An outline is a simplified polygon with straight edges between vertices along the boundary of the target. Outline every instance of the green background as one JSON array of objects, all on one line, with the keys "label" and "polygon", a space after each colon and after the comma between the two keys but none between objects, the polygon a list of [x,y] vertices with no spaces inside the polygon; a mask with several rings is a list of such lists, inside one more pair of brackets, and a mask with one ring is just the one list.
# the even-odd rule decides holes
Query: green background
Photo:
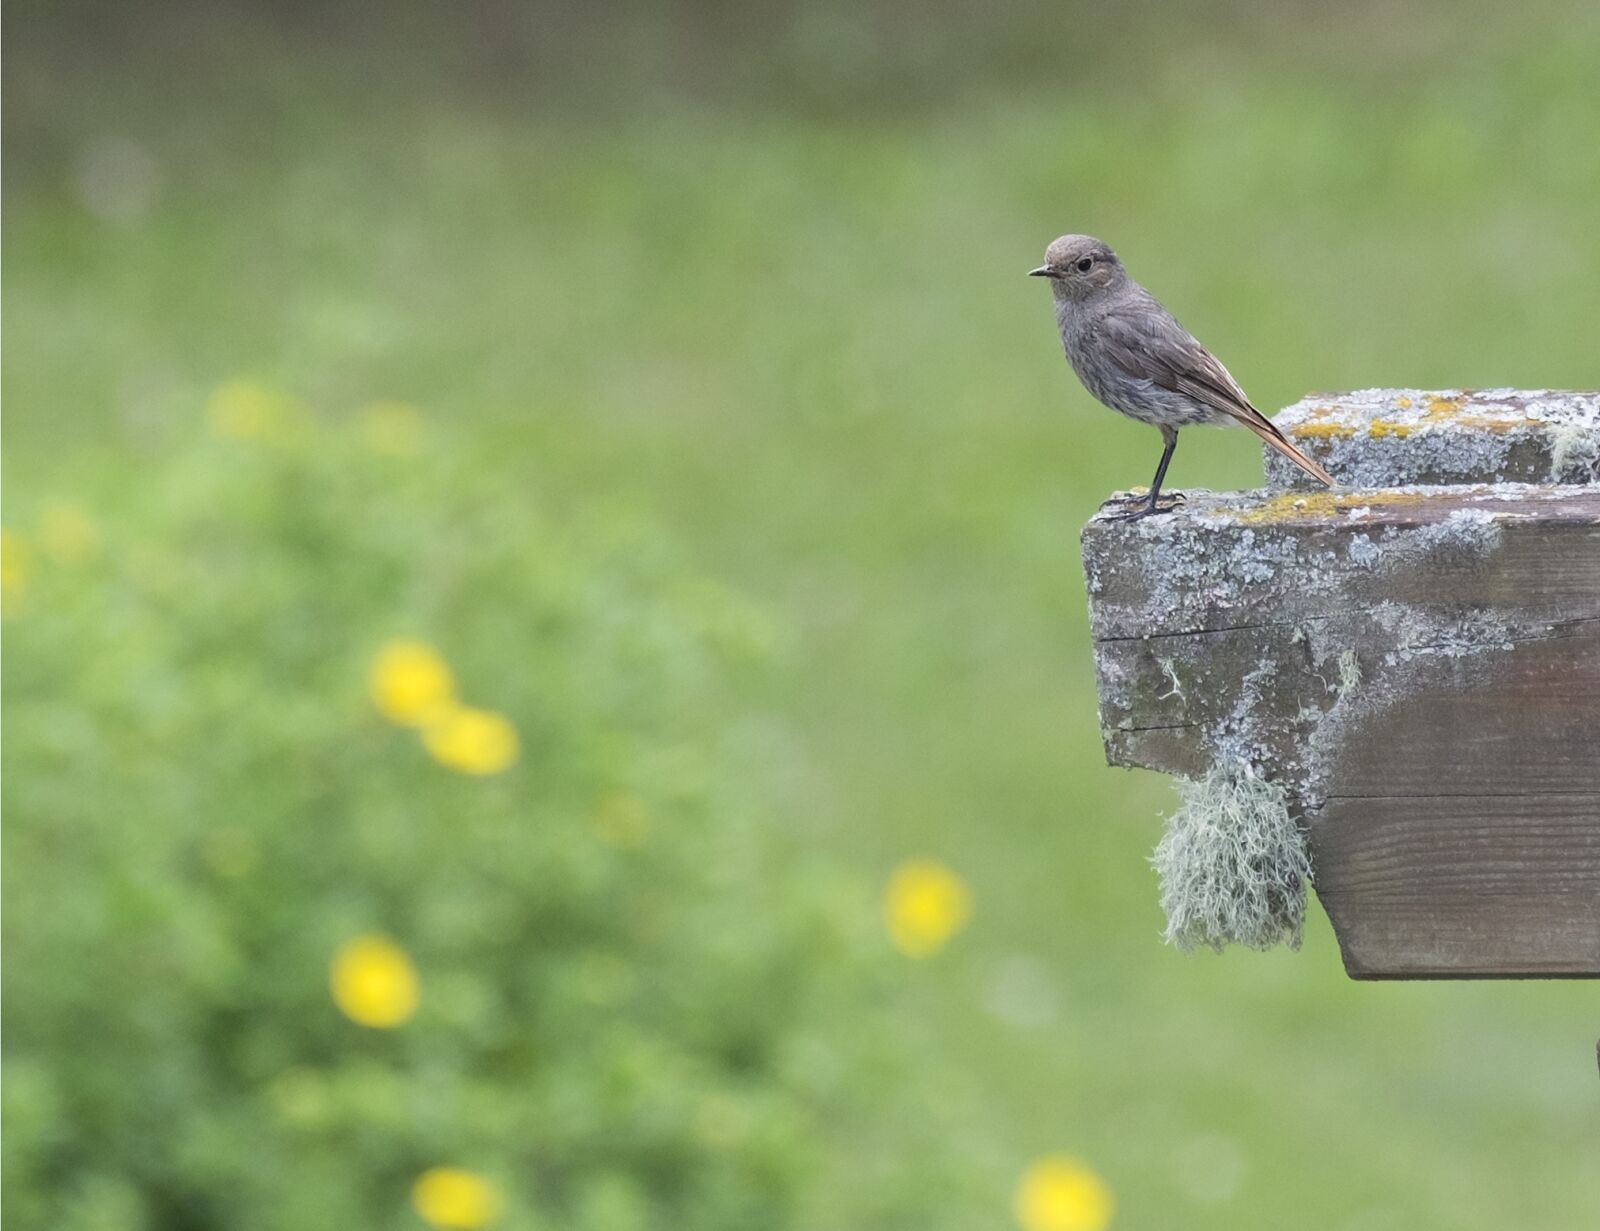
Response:
[{"label": "green background", "polygon": [[[1595,387],[1600,276],[1600,11],[1593,4],[1048,7],[783,6],[750,11],[706,5],[168,7],[107,16],[92,6],[12,5],[5,82],[5,525],[29,538],[52,500],[82,504],[101,527],[100,555],[70,569],[42,558],[6,621],[7,1195],[17,1227],[410,1226],[405,1190],[421,1167],[452,1161],[493,1174],[509,1193],[507,1227],[1007,1226],[1016,1179],[1039,1155],[1077,1154],[1114,1188],[1118,1227],[1577,1228],[1600,1206],[1595,992],[1584,983],[1352,984],[1318,910],[1302,952],[1182,956],[1164,948],[1149,854],[1173,795],[1166,781],[1102,764],[1075,533],[1110,490],[1148,481],[1159,439],[1093,405],[1062,362],[1043,287],[1022,277],[1058,232],[1101,234],[1269,410],[1315,390],[1373,387]],[[395,632],[437,643],[475,701],[507,711],[525,738],[520,766],[486,783],[450,777],[372,715],[362,691],[370,654]],[[419,958],[426,1009],[416,1025],[381,1037],[339,1019],[326,994],[326,958],[349,933],[391,931]],[[972,924],[935,958],[907,961],[883,937],[876,894],[900,860],[944,859],[973,889]],[[309,438],[281,447],[207,438],[206,398],[229,379],[253,380],[307,407]],[[1244,434],[1191,433],[1172,470],[1176,486],[1254,486],[1260,459]],[[637,860],[603,852],[586,826],[596,799],[622,788],[648,801],[657,835]],[[416,459],[376,459],[359,444],[358,411],[377,398],[416,404],[426,428]],[[221,840],[251,851],[242,879],[205,854]],[[738,1130],[705,1132],[707,1098]]]}]

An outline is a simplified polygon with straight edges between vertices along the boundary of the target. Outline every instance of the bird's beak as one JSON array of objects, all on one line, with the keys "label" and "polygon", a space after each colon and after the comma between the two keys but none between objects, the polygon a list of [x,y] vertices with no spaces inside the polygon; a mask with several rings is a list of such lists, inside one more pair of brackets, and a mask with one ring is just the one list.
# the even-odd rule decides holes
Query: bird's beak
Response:
[{"label": "bird's beak", "polygon": [[1029,271],[1027,276],[1040,277],[1053,277],[1052,269],[1047,265],[1042,265]]}]

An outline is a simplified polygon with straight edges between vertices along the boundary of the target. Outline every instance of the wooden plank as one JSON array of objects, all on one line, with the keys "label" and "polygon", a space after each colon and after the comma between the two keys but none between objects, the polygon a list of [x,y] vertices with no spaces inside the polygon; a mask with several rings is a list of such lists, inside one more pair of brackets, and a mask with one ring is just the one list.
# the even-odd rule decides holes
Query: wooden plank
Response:
[{"label": "wooden plank", "polygon": [[1526,642],[1498,657],[1470,687],[1442,687],[1401,701],[1349,728],[1331,764],[1328,798],[1307,817],[1320,898],[1340,937],[1347,970],[1354,978],[1600,975],[1600,706],[1600,620],[1571,625],[1562,636]]},{"label": "wooden plank", "polygon": [[[1523,488],[1485,496],[1486,489],[1439,489],[1422,504],[1410,492],[1390,503],[1384,493],[1362,493],[1356,505],[1300,507],[1289,497],[1193,494],[1189,507],[1150,532],[1151,522],[1090,522],[1083,534],[1103,733],[1111,762],[1189,775],[1235,750],[1283,771],[1300,768],[1309,741],[1331,711],[1426,687],[1470,688],[1490,657],[1531,640],[1563,640],[1600,615],[1600,489]],[[1353,666],[1361,683],[1345,684]]]},{"label": "wooden plank", "polygon": [[1522,977],[1594,976],[1600,963],[1600,795],[1453,795],[1439,797],[1331,798],[1310,818],[1319,897],[1339,937],[1347,972],[1354,978]]},{"label": "wooden plank", "polygon": [[1105,743],[1110,761],[1194,776],[1224,762],[1246,762],[1286,787],[1309,836],[1318,893],[1338,935],[1349,974],[1363,978],[1600,976],[1600,488],[1498,485],[1334,494],[1192,495],[1186,510],[1161,520],[1089,523],[1083,537]]},{"label": "wooden plank", "polygon": [[1510,650],[1490,655],[1468,676],[1445,678],[1437,688],[1396,700],[1347,728],[1330,766],[1329,796],[1450,796],[1536,799],[1549,794],[1600,795],[1600,616],[1553,628],[1550,635],[1519,640]]}]

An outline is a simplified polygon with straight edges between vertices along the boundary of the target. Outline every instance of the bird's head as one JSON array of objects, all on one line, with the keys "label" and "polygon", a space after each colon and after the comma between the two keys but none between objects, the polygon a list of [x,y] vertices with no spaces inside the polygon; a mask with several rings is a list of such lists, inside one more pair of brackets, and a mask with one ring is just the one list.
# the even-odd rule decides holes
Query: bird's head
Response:
[{"label": "bird's head", "polygon": [[1085,235],[1066,235],[1055,240],[1047,248],[1044,264],[1030,271],[1030,276],[1050,278],[1053,292],[1057,298],[1079,301],[1119,288],[1127,281],[1127,275],[1114,251],[1102,241]]}]

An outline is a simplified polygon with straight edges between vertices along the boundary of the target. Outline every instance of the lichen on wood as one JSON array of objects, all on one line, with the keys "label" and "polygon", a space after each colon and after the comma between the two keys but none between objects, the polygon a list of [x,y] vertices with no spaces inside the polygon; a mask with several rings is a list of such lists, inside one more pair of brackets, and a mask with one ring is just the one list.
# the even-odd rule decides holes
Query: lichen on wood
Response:
[{"label": "lichen on wood", "polygon": [[[1580,484],[1600,482],[1600,394],[1562,391],[1372,389],[1335,395],[1313,395],[1283,410],[1273,420],[1295,443],[1327,467],[1343,487],[1389,487],[1418,484],[1452,484],[1490,480]],[[1303,487],[1308,481],[1302,472],[1270,450],[1264,453],[1268,486]]]},{"label": "lichen on wood", "polygon": [[[1212,945],[1230,938],[1227,884],[1243,892],[1203,820],[1225,816],[1242,848],[1288,851],[1273,794],[1309,840],[1317,886],[1356,977],[1492,973],[1600,973],[1600,696],[1600,483],[1497,481],[1493,466],[1527,463],[1527,456],[1493,451],[1457,468],[1473,482],[1420,485],[1403,481],[1416,453],[1363,489],[1191,493],[1176,513],[1130,522],[1099,515],[1084,528],[1083,547],[1105,744],[1112,763],[1157,769],[1187,780],[1159,859],[1172,941]],[[1469,435],[1517,437],[1527,420],[1543,423],[1543,464],[1570,472],[1583,462],[1599,394],[1399,394],[1347,395],[1318,404],[1366,405],[1367,430],[1354,411],[1311,419],[1331,430],[1322,440],[1411,441],[1442,421]],[[1500,800],[1474,809],[1470,830],[1456,830],[1451,798]],[[1274,931],[1251,924],[1230,937],[1253,945]],[[1554,828],[1527,823],[1550,814],[1573,818]],[[1558,396],[1568,417],[1545,413]],[[1475,909],[1498,924],[1475,928]],[[1564,858],[1545,848],[1567,842]]]}]

